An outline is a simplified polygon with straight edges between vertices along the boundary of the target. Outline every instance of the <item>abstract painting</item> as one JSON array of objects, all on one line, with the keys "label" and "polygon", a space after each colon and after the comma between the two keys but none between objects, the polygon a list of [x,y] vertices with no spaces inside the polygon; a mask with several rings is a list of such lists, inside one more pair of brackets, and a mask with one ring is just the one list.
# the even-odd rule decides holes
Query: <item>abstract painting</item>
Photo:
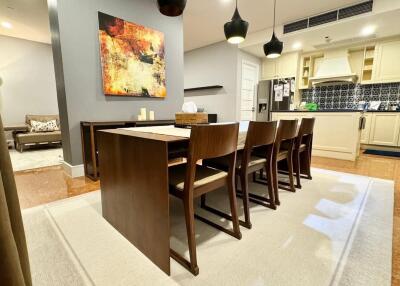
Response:
[{"label": "abstract painting", "polygon": [[100,52],[102,69],[103,89],[104,95],[166,98],[165,62],[164,55],[164,36],[161,32],[133,23],[99,12],[99,30]]}]

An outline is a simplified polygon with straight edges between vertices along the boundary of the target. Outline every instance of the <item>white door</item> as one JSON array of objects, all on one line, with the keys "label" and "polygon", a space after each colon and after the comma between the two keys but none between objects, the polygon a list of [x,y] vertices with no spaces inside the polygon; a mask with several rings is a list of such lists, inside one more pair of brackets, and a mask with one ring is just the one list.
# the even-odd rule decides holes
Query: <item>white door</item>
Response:
[{"label": "white door", "polygon": [[258,79],[259,75],[258,74],[259,68],[257,65],[253,64],[243,61],[242,64],[241,89],[240,96],[240,120],[255,120],[255,106],[256,88],[258,83]]}]

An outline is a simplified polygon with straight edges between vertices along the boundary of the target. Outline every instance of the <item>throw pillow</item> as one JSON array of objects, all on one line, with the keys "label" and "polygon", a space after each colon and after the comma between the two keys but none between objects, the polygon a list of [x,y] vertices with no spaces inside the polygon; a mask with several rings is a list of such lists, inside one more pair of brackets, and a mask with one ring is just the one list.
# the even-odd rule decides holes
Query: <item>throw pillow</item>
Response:
[{"label": "throw pillow", "polygon": [[30,123],[31,127],[31,132],[49,132],[58,131],[59,129],[56,120],[51,120],[46,122],[42,122],[33,120],[32,119]]}]

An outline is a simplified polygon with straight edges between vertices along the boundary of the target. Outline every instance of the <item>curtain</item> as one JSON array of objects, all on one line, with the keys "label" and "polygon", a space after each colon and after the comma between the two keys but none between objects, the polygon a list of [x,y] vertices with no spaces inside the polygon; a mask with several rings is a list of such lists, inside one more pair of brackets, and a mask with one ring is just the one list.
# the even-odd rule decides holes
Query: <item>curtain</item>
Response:
[{"label": "curtain", "polygon": [[0,115],[0,285],[30,286],[32,285],[27,248],[20,207],[12,167],[9,155],[8,148],[4,132],[2,121]]}]

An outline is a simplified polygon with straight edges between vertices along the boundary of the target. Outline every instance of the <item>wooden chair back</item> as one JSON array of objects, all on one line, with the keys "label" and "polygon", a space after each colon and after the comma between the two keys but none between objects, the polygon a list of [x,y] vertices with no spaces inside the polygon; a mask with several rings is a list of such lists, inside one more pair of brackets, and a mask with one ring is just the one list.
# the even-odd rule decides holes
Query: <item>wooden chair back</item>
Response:
[{"label": "wooden chair back", "polygon": [[297,136],[298,124],[298,120],[296,119],[294,120],[280,120],[275,142],[274,149],[274,153],[278,153],[280,151],[280,147],[283,141],[288,141],[290,149],[290,153],[292,149],[294,141]]},{"label": "wooden chair back", "polygon": [[300,144],[304,144],[308,145],[310,140],[312,140],[313,131],[315,123],[315,118],[302,118],[295,145],[295,148],[300,148]]},{"label": "wooden chair back", "polygon": [[247,133],[245,145],[244,149],[249,149],[260,146],[274,144],[277,124],[277,121],[263,122],[250,121]]},{"label": "wooden chair back", "polygon": [[246,137],[245,145],[244,147],[241,165],[242,167],[248,165],[252,151],[256,148],[259,150],[264,150],[264,147],[274,144],[275,140],[277,125],[277,121],[263,122],[250,121]]},{"label": "wooden chair back", "polygon": [[220,157],[236,152],[238,139],[239,123],[231,123],[227,124],[199,125],[193,125],[191,129],[188,158],[197,161],[201,159],[206,159]]},{"label": "wooden chair back", "polygon": [[234,180],[234,170],[236,162],[236,154],[238,138],[239,123],[229,123],[231,124],[195,125],[192,126],[188,153],[187,158],[186,173],[185,177],[184,190],[185,197],[189,199],[193,196],[193,192],[192,192],[196,174],[196,165],[199,160],[214,158],[225,156],[228,158],[228,162],[229,168],[228,175],[230,179]]}]

